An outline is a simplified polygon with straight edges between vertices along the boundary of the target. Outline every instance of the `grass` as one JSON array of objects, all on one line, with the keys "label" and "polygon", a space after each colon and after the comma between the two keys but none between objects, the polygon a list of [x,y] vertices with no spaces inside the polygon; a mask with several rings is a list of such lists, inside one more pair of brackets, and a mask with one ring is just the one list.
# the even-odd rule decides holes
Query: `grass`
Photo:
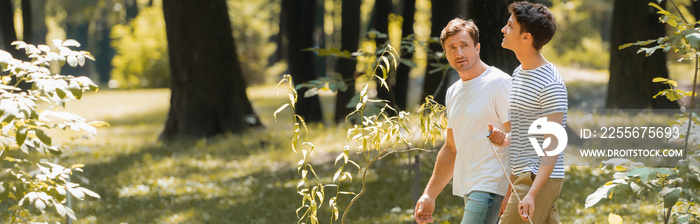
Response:
[{"label": "grass", "polygon": [[[296,164],[300,157],[290,150],[291,126],[289,113],[280,113],[277,124],[273,122],[272,113],[285,102],[285,96],[275,94],[274,87],[250,87],[248,92],[257,113],[266,126],[266,130],[254,130],[242,135],[224,134],[214,138],[196,141],[180,141],[165,143],[157,141],[167,115],[168,90],[104,91],[86,95],[83,101],[69,103],[66,109],[93,120],[105,120],[112,126],[99,128],[97,136],[89,137],[66,133],[55,133],[69,150],[60,157],[64,164],[85,163],[85,172],[73,175],[73,180],[101,195],[101,199],[73,200],[72,205],[79,219],[73,223],[296,223],[295,209],[302,203],[295,187],[298,179]],[[368,192],[352,207],[347,223],[412,223],[413,205],[409,159],[419,154],[421,192],[432,171],[437,152],[412,152],[411,156],[405,153],[389,156],[375,164],[368,176]],[[562,223],[605,223],[609,213],[621,214],[626,223],[659,222],[660,204],[654,202],[632,203],[621,205],[607,204],[587,209],[583,207],[586,197],[611,178],[611,174],[602,173],[596,167],[570,167],[558,204]],[[309,141],[317,146],[312,163],[322,179],[329,180],[337,167],[333,165],[333,160],[345,144],[346,126],[311,125]],[[459,223],[462,215],[463,198],[452,196],[449,184],[438,198],[435,216],[439,223]],[[601,82],[588,80],[585,85],[571,85],[569,92],[585,92],[584,88],[600,88]],[[321,209],[320,219],[323,224],[330,221],[327,201]],[[359,181],[356,177],[352,184],[341,185],[345,190],[359,192]],[[64,219],[50,215],[36,218],[41,221],[59,221]],[[341,208],[349,202],[350,196],[339,198]],[[580,117],[582,113],[571,112],[570,121]],[[583,99],[591,99],[592,95],[582,95]]]}]

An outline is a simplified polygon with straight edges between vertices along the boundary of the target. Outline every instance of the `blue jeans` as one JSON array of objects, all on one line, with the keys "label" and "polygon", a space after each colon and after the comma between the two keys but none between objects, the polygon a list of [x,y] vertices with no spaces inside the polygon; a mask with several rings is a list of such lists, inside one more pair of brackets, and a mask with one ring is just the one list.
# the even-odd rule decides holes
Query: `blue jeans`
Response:
[{"label": "blue jeans", "polygon": [[497,194],[484,192],[480,191],[474,191],[464,196],[465,202],[465,210],[461,224],[490,224],[497,223],[499,217],[498,216],[499,211],[501,202],[503,200],[503,196]]}]

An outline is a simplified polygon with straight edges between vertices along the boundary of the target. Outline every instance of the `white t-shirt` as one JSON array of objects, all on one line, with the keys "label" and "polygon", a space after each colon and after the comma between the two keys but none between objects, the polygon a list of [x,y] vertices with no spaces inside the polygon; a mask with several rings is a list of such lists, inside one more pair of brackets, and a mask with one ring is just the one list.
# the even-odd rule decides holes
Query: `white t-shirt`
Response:
[{"label": "white t-shirt", "polygon": [[446,102],[448,126],[452,131],[457,151],[455,161],[453,181],[453,195],[463,196],[475,190],[503,195],[507,192],[508,184],[508,178],[502,169],[491,147],[497,152],[506,169],[510,170],[508,147],[496,147],[492,145],[487,137],[489,123],[493,124],[495,128],[504,129],[503,123],[509,121],[509,96],[511,89],[511,77],[495,67],[490,67],[483,73],[474,79],[466,81],[459,80],[448,89],[446,96]]}]

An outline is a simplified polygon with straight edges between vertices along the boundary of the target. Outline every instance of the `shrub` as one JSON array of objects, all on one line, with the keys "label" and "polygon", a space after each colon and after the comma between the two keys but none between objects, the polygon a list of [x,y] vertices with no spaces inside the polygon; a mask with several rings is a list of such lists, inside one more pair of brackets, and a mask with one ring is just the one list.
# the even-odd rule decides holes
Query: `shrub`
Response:
[{"label": "shrub", "polygon": [[[48,131],[52,129],[70,129],[76,131],[96,134],[96,126],[105,122],[87,122],[84,118],[71,113],[55,111],[56,107],[63,107],[67,101],[81,98],[84,91],[97,91],[97,86],[89,78],[68,76],[53,73],[47,68],[50,62],[57,62],[63,66],[66,62],[71,66],[83,66],[86,59],[94,60],[92,55],[85,51],[73,51],[68,47],[80,47],[79,43],[74,40],[61,41],[54,40],[55,49],[45,45],[34,46],[20,41],[11,43],[19,49],[24,49],[31,60],[30,62],[14,59],[8,52],[0,50],[0,65],[4,74],[0,80],[0,160],[3,168],[0,172],[0,215],[3,223],[33,222],[31,214],[42,215],[48,210],[54,210],[60,215],[76,219],[73,210],[65,205],[70,195],[81,200],[87,196],[99,198],[99,195],[70,181],[69,176],[76,171],[82,171],[82,164],[75,164],[66,166],[58,164],[56,155],[61,154],[64,149],[54,143]],[[31,89],[24,90],[17,87],[21,82],[32,83]]]}]

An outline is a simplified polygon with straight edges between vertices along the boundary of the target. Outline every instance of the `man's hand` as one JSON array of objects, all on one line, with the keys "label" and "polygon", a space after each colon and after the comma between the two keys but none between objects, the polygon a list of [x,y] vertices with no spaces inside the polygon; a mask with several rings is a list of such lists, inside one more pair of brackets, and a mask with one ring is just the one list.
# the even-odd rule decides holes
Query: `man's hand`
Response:
[{"label": "man's hand", "polygon": [[523,220],[528,220],[529,218],[534,216],[535,208],[535,198],[531,196],[533,195],[527,194],[518,205],[518,210],[520,215]]},{"label": "man's hand", "polygon": [[417,223],[421,224],[428,223],[432,223],[433,221],[432,215],[435,207],[435,200],[429,197],[429,196],[425,194],[421,196],[421,197],[416,204],[414,218]]},{"label": "man's hand", "polygon": [[510,191],[509,189],[508,194],[506,194],[500,204],[499,215],[498,215],[499,217],[503,215],[505,211],[506,207],[507,206],[510,195]]},{"label": "man's hand", "polygon": [[488,137],[491,142],[498,147],[502,147],[504,144],[506,136],[506,134],[502,131],[500,129],[494,128],[492,124],[490,122],[488,125],[489,134],[490,133]]}]

